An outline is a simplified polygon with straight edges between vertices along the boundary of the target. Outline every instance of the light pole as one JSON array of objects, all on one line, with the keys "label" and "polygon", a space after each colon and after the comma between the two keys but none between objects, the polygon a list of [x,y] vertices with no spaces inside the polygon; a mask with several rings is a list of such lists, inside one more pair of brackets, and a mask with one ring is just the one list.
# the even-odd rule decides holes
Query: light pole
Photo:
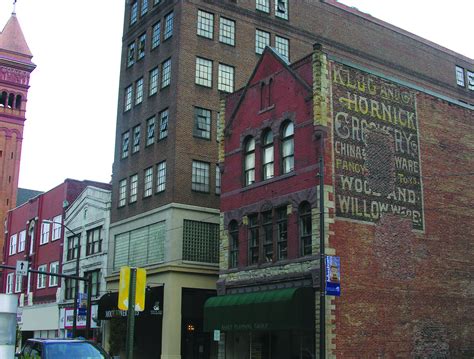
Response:
[{"label": "light pole", "polygon": [[[67,226],[60,222],[56,222],[49,220],[43,220],[43,223],[55,224],[60,225],[66,229],[73,234],[73,238],[77,238],[77,245],[73,248],[77,250],[76,257],[76,267],[75,276],[79,278],[79,268],[80,252],[81,248],[80,243],[81,235],[76,233]],[[77,337],[77,323],[78,301],[79,283],[77,279],[75,279],[74,301],[73,314],[73,328],[72,332],[73,337]],[[90,297],[88,294],[87,303],[87,307],[86,318],[89,318],[91,308],[91,302]],[[89,334],[90,320],[86,320],[86,333]],[[87,280],[89,284],[88,287],[88,291],[91,291],[90,283],[91,281],[89,277]]]}]

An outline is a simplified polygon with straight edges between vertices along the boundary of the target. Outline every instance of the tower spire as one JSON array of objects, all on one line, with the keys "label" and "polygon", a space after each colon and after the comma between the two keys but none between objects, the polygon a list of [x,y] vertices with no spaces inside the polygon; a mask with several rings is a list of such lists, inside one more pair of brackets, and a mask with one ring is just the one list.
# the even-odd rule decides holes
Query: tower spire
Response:
[{"label": "tower spire", "polygon": [[13,8],[12,15],[16,15],[16,4],[17,0],[13,0]]}]

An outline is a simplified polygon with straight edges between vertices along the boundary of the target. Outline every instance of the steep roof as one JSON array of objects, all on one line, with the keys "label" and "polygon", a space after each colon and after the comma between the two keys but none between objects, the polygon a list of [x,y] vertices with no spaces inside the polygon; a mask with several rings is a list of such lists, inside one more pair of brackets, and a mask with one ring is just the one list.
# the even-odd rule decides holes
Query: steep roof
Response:
[{"label": "steep roof", "polygon": [[0,58],[17,61],[28,64],[32,64],[31,59],[33,55],[32,54],[28,46],[22,31],[18,20],[15,14],[13,13],[0,34]]}]

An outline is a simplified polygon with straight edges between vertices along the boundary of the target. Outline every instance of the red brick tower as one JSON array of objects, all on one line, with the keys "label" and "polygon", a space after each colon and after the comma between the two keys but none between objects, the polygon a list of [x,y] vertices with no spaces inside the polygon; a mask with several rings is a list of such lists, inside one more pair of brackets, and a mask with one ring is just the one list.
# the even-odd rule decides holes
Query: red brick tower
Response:
[{"label": "red brick tower", "polygon": [[23,133],[30,74],[36,66],[31,62],[32,55],[27,44],[15,13],[13,12],[11,16],[0,35],[0,228],[1,232],[0,239],[0,246],[3,246],[4,238],[4,222],[7,211],[15,206],[18,184]]}]

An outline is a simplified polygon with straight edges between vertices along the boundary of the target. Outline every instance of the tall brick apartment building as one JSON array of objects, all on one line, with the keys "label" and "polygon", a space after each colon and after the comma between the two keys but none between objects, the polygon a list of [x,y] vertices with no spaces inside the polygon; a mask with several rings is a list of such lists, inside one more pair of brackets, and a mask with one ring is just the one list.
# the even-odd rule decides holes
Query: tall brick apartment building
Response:
[{"label": "tall brick apartment building", "polygon": [[2,234],[0,238],[0,248],[4,242],[4,223],[8,211],[16,205],[22,144],[28,91],[30,74],[36,66],[31,61],[32,55],[26,42],[16,15],[13,13],[0,34],[0,229]]},{"label": "tall brick apartment building", "polygon": [[220,97],[245,85],[266,46],[272,46],[287,61],[295,61],[310,53],[315,42],[323,43],[333,55],[397,78],[454,100],[456,104],[466,105],[474,102],[468,79],[473,70],[472,60],[333,1],[289,1],[285,0],[225,1],[131,0],[126,2],[115,148],[110,237],[108,290],[117,291],[119,268],[126,264],[147,268],[149,287],[163,287],[163,299],[158,303],[163,312],[137,329],[149,335],[140,347],[146,358],[208,358],[215,355],[217,349],[209,344],[209,335],[203,332],[203,302],[214,293],[218,270],[218,255],[220,184],[221,172],[227,169],[218,167],[218,147],[220,128]]},{"label": "tall brick apartment building", "polygon": [[[217,297],[211,298],[205,303],[205,330],[221,330],[219,358],[271,358],[276,359],[320,357],[320,220],[323,213],[325,253],[340,258],[339,273],[325,280],[340,284],[341,296],[325,296],[325,357],[354,358],[410,358],[437,357],[468,358],[474,355],[473,278],[473,213],[474,191],[471,183],[474,171],[474,107],[445,95],[347,58],[317,43],[312,54],[290,65],[278,54],[268,47],[245,87],[226,99],[220,162],[222,168],[220,268]],[[324,158],[324,182],[322,207],[320,200],[320,158]]]}]

